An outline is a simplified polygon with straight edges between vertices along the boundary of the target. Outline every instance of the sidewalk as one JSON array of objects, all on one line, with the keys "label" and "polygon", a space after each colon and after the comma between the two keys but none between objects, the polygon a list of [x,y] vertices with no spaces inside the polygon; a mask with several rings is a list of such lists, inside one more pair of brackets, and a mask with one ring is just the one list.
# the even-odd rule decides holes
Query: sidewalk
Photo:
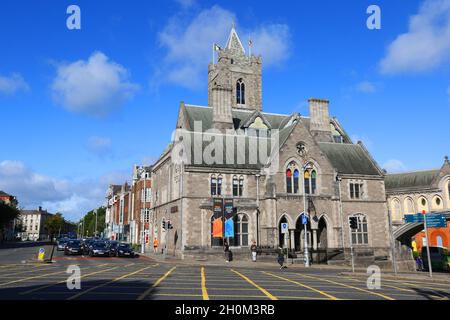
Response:
[{"label": "sidewalk", "polygon": [[[190,266],[195,266],[199,267],[204,266],[212,266],[244,268],[261,269],[265,269],[270,268],[279,269],[279,265],[275,260],[274,262],[260,261],[255,262],[249,261],[232,261],[228,263],[224,261],[208,261],[186,260],[182,260],[173,256],[168,255],[165,259],[162,253],[155,254],[152,252],[150,253],[146,253],[140,256],[155,261],[159,263],[175,263],[179,265]],[[284,264],[290,269],[298,271],[299,270],[324,270],[335,271],[338,275],[347,276],[362,277],[367,278],[369,275],[366,268],[355,268],[355,272],[353,273],[350,266],[340,265],[311,265],[308,269],[302,264],[291,264],[291,260]],[[382,271],[382,278],[396,280],[404,280],[408,281],[417,280],[424,280],[432,282],[441,282],[450,283],[450,274],[440,273],[433,273],[433,278],[428,277],[428,273],[422,272],[413,273],[409,272],[398,272],[396,276],[392,271]]]}]

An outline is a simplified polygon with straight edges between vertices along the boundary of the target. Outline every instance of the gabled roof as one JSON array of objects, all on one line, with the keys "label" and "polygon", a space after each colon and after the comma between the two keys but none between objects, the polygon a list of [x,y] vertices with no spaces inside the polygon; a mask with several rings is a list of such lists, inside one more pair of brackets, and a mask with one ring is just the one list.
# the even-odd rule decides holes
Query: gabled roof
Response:
[{"label": "gabled roof", "polygon": [[239,37],[234,27],[234,25],[231,30],[227,41],[226,48],[226,49],[231,50],[235,50],[239,51],[243,54],[245,54],[245,50]]},{"label": "gabled roof", "polygon": [[344,174],[373,175],[380,176],[380,172],[367,153],[359,144],[333,143],[318,143],[319,147],[325,154],[335,169],[340,173]]},{"label": "gabled roof", "polygon": [[439,177],[440,170],[436,169],[437,170],[430,170],[411,172],[395,174],[390,174],[386,175],[385,180],[385,184],[386,190],[407,189],[424,188],[428,188],[432,187],[433,182]]}]

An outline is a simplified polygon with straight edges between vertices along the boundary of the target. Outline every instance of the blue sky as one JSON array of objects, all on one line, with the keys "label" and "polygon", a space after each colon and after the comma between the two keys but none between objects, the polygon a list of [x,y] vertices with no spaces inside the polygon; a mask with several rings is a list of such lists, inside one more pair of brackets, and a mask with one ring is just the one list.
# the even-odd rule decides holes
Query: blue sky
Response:
[{"label": "blue sky", "polygon": [[[69,218],[76,219],[93,207],[102,204],[108,183],[129,181],[133,164],[151,164],[166,146],[174,129],[180,101],[202,105],[207,103],[207,65],[210,61],[212,42],[224,45],[233,20],[245,47],[249,37],[253,38],[254,52],[263,55],[263,109],[268,112],[308,114],[307,99],[313,97],[330,99],[330,113],[337,117],[354,140],[362,140],[382,167],[392,172],[440,167],[446,154],[450,153],[448,133],[450,112],[450,0],[338,1],[244,1],[206,1],[186,0],[150,1],[116,1],[52,0],[30,1],[17,0],[0,2],[0,100],[2,143],[0,154],[0,189],[18,196],[21,205],[28,208],[42,205],[51,211],[62,211]],[[375,3],[381,8],[382,30],[368,30],[366,7]],[[66,28],[67,6],[77,4],[81,10],[81,31]]]}]

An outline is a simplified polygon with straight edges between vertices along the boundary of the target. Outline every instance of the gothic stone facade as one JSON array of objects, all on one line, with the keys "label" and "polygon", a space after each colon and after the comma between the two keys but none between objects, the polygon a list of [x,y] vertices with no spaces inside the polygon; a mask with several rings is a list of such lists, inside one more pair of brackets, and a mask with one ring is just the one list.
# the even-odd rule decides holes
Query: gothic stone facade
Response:
[{"label": "gothic stone facade", "polygon": [[[310,117],[301,116],[296,113],[289,115],[262,112],[262,79],[261,75],[262,57],[247,56],[239,38],[233,27],[226,46],[218,52],[218,62],[208,66],[208,106],[197,106],[180,103],[177,129],[205,137],[213,129],[233,139],[265,139],[255,137],[276,137],[279,144],[269,150],[270,156],[277,155],[278,163],[275,169],[267,170],[267,163],[248,163],[254,153],[247,144],[241,149],[227,148],[209,153],[216,159],[231,157],[235,161],[218,163],[205,160],[179,163],[177,142],[172,142],[152,167],[153,217],[152,232],[163,247],[167,241],[169,252],[184,257],[194,256],[194,253],[221,252],[221,241],[212,239],[213,197],[234,198],[235,216],[235,235],[230,241],[234,251],[248,253],[248,247],[254,239],[260,247],[274,248],[284,246],[301,253],[304,247],[304,231],[300,216],[305,204],[311,218],[307,226],[308,246],[316,252],[328,252],[328,260],[348,258],[350,240],[354,244],[355,250],[372,262],[376,259],[383,260],[389,259],[389,234],[384,175],[362,143],[354,144],[344,130],[337,119],[329,117],[329,104],[327,100],[310,99]],[[359,226],[358,231],[350,231],[348,220],[350,216],[358,216]],[[168,231],[161,228],[161,220],[170,220],[174,228]],[[282,222],[289,223],[289,237],[280,234]],[[194,148],[189,150],[193,158],[198,154]],[[243,164],[235,159],[246,159]]]}]

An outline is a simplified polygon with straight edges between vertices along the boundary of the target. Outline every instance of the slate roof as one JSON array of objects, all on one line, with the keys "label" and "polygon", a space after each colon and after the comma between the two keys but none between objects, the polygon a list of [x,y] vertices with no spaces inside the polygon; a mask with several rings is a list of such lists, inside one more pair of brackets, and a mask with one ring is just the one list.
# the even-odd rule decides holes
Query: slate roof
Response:
[{"label": "slate roof", "polygon": [[10,195],[5,192],[0,190],[0,196],[4,196],[9,197],[12,195]]},{"label": "slate roof", "polygon": [[346,174],[377,175],[381,175],[376,166],[372,161],[366,151],[358,144],[325,143],[318,143],[319,147],[325,154],[333,166],[339,173]]},{"label": "slate roof", "polygon": [[[203,107],[197,106],[187,105],[185,106],[187,119],[190,127],[192,130],[194,127],[194,121],[201,121],[203,131],[205,131],[212,128],[213,122],[212,124],[213,111],[211,107]],[[286,115],[267,113],[261,112],[265,118],[270,124],[273,129],[280,129],[287,123],[291,116],[290,115]],[[240,128],[243,123],[253,114],[254,110],[241,110],[233,109],[232,112],[233,120],[235,128],[236,129]],[[309,119],[305,118],[301,118],[308,122],[309,124]]]},{"label": "slate roof", "polygon": [[385,180],[385,184],[386,190],[404,189],[427,188],[431,187],[434,180],[439,176],[440,170],[425,170],[427,171],[406,172],[408,173],[390,174],[386,175]]}]

